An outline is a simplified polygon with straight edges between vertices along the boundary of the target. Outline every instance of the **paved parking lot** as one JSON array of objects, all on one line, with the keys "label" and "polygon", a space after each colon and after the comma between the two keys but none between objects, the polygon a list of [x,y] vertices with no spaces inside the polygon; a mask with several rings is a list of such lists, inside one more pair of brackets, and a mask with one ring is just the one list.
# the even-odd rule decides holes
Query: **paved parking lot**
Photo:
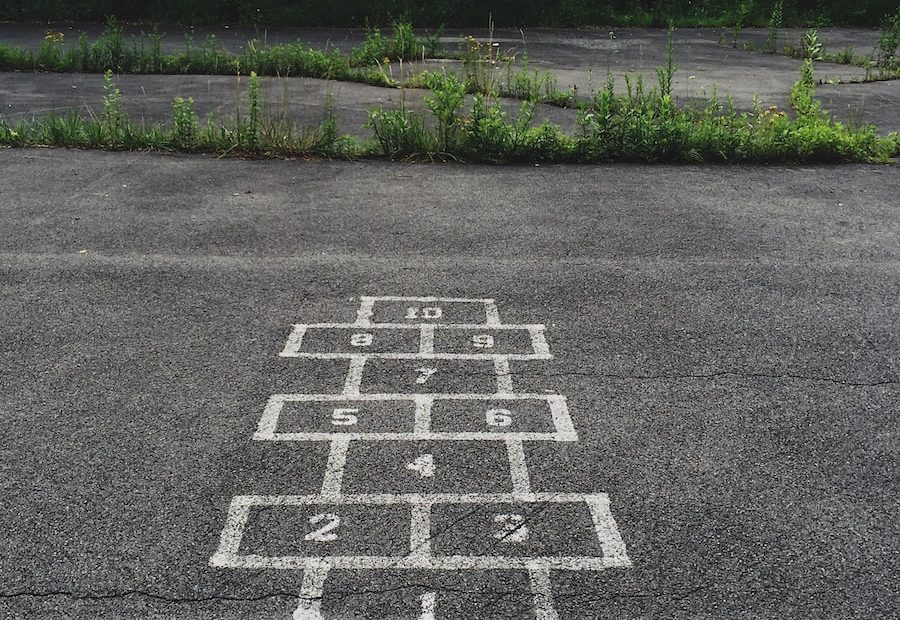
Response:
[{"label": "paved parking lot", "polygon": [[900,325],[900,174],[893,166],[542,166],[498,167],[307,161],[240,161],[199,157],[46,150],[0,150],[0,379],[0,471],[4,502],[0,514],[0,616],[11,618],[648,618],[891,618],[898,595],[897,480]]}]

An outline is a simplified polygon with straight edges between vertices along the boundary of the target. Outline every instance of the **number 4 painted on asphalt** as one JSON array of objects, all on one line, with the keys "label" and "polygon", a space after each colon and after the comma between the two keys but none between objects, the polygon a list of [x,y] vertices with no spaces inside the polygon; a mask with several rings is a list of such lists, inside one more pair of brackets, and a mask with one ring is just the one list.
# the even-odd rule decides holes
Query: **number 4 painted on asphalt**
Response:
[{"label": "number 4 painted on asphalt", "polygon": [[432,454],[425,454],[415,459],[414,461],[406,465],[406,469],[418,472],[421,477],[433,477],[435,470],[434,460]]}]

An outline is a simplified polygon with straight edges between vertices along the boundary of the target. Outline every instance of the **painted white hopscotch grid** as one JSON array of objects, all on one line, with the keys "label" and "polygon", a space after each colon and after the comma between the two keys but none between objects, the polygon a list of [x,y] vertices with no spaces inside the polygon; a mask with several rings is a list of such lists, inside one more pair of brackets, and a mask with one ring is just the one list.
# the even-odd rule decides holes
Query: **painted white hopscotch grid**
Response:
[{"label": "painted white hopscotch grid", "polygon": [[[331,570],[525,570],[529,573],[535,616],[540,620],[556,620],[550,575],[553,570],[602,570],[632,566],[611,510],[608,494],[540,493],[532,491],[525,453],[525,441],[573,442],[578,439],[564,396],[515,392],[509,361],[552,359],[543,324],[503,325],[494,300],[439,297],[363,296],[354,323],[294,324],[279,356],[292,358],[348,360],[348,370],[341,394],[274,394],[269,398],[252,439],[260,441],[331,442],[319,495],[240,495],[232,498],[218,548],[210,560],[211,566],[238,569],[287,569],[304,571],[294,620],[320,620],[324,584]],[[348,451],[359,442],[436,441],[488,441],[505,443],[512,486],[509,493],[391,493],[343,494],[342,485]],[[360,393],[368,359],[422,360],[415,383],[425,386],[438,369],[427,365],[430,360],[492,360],[496,393]],[[393,507],[409,514],[409,545],[401,556],[329,553],[327,544],[341,537],[341,510],[355,507]],[[529,510],[548,505],[569,506],[577,513],[586,507],[590,522],[586,526],[597,541],[598,553],[582,555],[523,555],[512,548],[529,538]],[[493,540],[510,545],[510,553],[443,553],[433,551],[432,518],[437,508],[468,504],[495,511]],[[255,510],[312,511],[301,554],[252,553],[241,547]],[[423,594],[421,619],[439,618],[440,600],[433,591]],[[459,429],[436,429],[432,416],[439,411],[444,416],[466,413]],[[439,463],[428,453],[405,467],[431,477]],[[388,406],[392,419],[378,421],[373,413],[378,406]],[[291,406],[291,420],[284,424],[285,408]],[[523,423],[525,408],[530,412],[530,422]],[[319,345],[338,350],[319,350]]]}]

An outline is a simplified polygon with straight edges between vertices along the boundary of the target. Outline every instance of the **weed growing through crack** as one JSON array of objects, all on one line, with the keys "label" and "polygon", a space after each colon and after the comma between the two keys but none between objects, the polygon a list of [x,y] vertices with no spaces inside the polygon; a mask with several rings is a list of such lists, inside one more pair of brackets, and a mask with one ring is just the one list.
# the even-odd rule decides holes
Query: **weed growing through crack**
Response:
[{"label": "weed growing through crack", "polygon": [[172,102],[173,120],[173,138],[178,148],[184,150],[191,150],[196,147],[199,129],[199,120],[194,110],[194,100],[190,97],[186,99],[177,96]]},{"label": "weed growing through crack", "polygon": [[775,0],[770,16],[768,24],[768,31],[765,46],[766,51],[773,54],[778,50],[778,40],[783,18],[783,0]]},{"label": "weed growing through crack", "polygon": [[115,147],[121,143],[127,121],[127,117],[123,107],[121,91],[112,82],[112,70],[108,70],[104,73],[103,82],[103,119],[101,127],[107,140],[108,146]]},{"label": "weed growing through crack", "polygon": [[801,42],[801,54],[804,59],[813,60],[823,60],[823,46],[818,36],[818,30],[814,28],[806,31]]},{"label": "weed growing through crack", "polygon": [[894,13],[886,15],[883,19],[881,32],[875,48],[875,63],[880,69],[887,70],[896,70],[898,64],[897,50],[900,45],[900,7],[898,7]]},{"label": "weed growing through crack", "polygon": [[261,114],[261,110],[259,90],[259,80],[256,72],[251,72],[249,79],[248,106],[249,108],[248,120],[246,128],[246,142],[251,149],[256,149],[259,145],[259,138]]}]

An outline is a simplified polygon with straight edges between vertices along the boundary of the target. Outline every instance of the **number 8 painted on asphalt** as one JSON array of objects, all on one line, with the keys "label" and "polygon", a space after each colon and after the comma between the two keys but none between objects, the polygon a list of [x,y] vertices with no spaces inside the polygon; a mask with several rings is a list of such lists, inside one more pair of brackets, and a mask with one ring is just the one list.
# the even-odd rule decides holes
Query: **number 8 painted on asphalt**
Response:
[{"label": "number 8 painted on asphalt", "polygon": [[373,335],[368,333],[356,333],[351,336],[350,342],[352,346],[357,347],[366,347],[370,346],[373,342]]}]

